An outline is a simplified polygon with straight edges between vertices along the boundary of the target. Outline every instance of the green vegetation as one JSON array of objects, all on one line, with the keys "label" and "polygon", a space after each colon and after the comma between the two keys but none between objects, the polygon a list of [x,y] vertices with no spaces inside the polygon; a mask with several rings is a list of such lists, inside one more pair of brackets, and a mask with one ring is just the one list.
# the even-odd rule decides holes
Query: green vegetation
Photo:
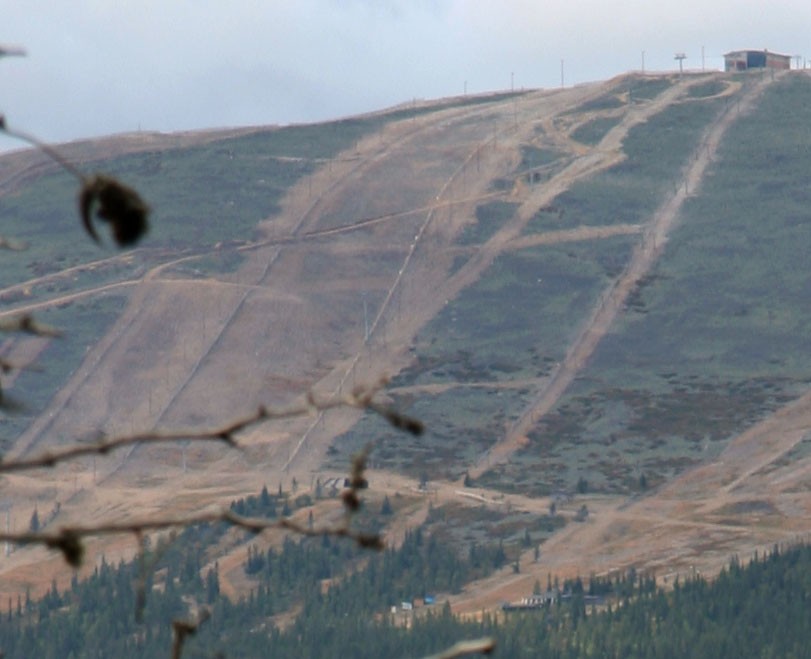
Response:
[{"label": "green vegetation", "polygon": [[[276,214],[283,194],[299,179],[384,124],[451,107],[504,101],[512,96],[500,94],[404,109],[330,123],[255,130],[245,135],[206,142],[196,146],[137,153],[80,165],[87,171],[102,170],[139,190],[153,209],[152,230],[140,248],[116,259],[90,241],[76,241],[74,232],[63,229],[77,226],[76,183],[72,176],[61,171],[45,175],[0,198],[0,214],[4,219],[3,235],[29,243],[27,251],[5,252],[0,263],[0,288],[21,285],[1,296],[5,305],[42,302],[63,294],[97,288],[110,283],[138,279],[147,269],[172,260],[180,254],[199,253],[200,257],[177,266],[187,277],[233,272],[243,259],[235,247],[254,237],[258,223]],[[87,351],[104,333],[124,306],[124,299],[104,293],[37,313],[40,318],[63,329],[65,338],[53,343],[39,359],[44,372],[23,372],[14,383],[12,398],[26,405],[20,413],[0,419],[0,448],[13,441],[75,371]],[[62,275],[64,269],[103,259],[108,262]],[[47,280],[27,285],[21,281],[21,272],[30,279],[51,276]]]},{"label": "green vegetation", "polygon": [[43,367],[23,370],[19,373],[9,396],[20,408],[12,413],[0,416],[0,451],[6,449],[13,441],[35,418],[61,384],[67,381],[78,366],[79,360],[89,346],[98,342],[112,325],[126,305],[126,300],[123,296],[108,293],[65,304],[55,308],[47,309],[37,314],[39,321],[58,328],[70,327],[70,331],[59,339],[50,341],[44,351],[38,355],[36,364]]},{"label": "green vegetation", "polygon": [[576,183],[555,199],[554,205],[565,213],[550,213],[542,210],[528,225],[527,232],[532,233],[556,229],[574,228],[581,225],[604,225],[645,222],[680,180],[681,170],[697,146],[707,126],[725,105],[727,99],[712,99],[671,105],[644,123],[631,129],[623,144],[626,160],[604,172]]},{"label": "green vegetation", "polygon": [[[545,378],[562,358],[585,312],[591,309],[602,289],[619,273],[629,257],[633,239],[621,236],[601,241],[587,241],[522,249],[498,257],[484,276],[449,303],[422,331],[416,343],[417,362],[394,378],[390,389],[398,406],[423,420],[429,430],[423,438],[408,443],[376,415],[368,414],[353,429],[335,440],[332,453],[340,464],[370,441],[374,441],[376,461],[416,477],[425,470],[431,477],[459,478],[464,467],[490,446],[519,415],[535,378]],[[408,387],[439,384],[452,385],[448,390],[424,395]]]},{"label": "green vegetation", "polygon": [[554,149],[536,147],[529,145],[523,145],[521,148],[521,163],[518,169],[520,171],[538,168],[545,167],[557,162],[566,155],[562,152]]},{"label": "green vegetation", "polygon": [[544,515],[531,514],[525,511],[511,511],[505,498],[500,503],[474,507],[460,503],[450,503],[432,508],[427,521],[432,534],[441,542],[453,547],[475,548],[476,553],[488,547],[501,546],[505,554],[505,560],[515,560],[521,551],[543,543],[550,535],[564,526],[567,522],[563,516],[554,514]]},{"label": "green vegetation", "polygon": [[642,100],[651,100],[672,86],[674,82],[674,77],[652,76],[650,77],[631,77],[629,83],[629,89],[633,99],[637,101]]},{"label": "green vegetation", "polygon": [[584,241],[532,247],[501,254],[481,278],[448,304],[421,332],[415,344],[418,360],[416,365],[400,374],[393,384],[397,386],[443,382],[493,382],[546,376],[553,363],[561,358],[585,311],[590,309],[603,287],[621,271],[630,255],[634,238],[618,236],[601,241]]},{"label": "green vegetation", "polygon": [[[465,582],[488,575],[509,560],[502,543],[469,542],[458,546],[442,539],[442,519],[435,516],[427,525],[407,534],[401,547],[378,553],[360,550],[349,543],[329,538],[286,539],[281,547],[259,551],[250,534],[230,530],[226,525],[199,525],[185,529],[178,537],[147,551],[145,557],[113,566],[102,560],[90,578],[81,582],[74,578],[69,589],[60,592],[56,585],[39,601],[9,601],[7,615],[0,617],[0,646],[4,657],[80,658],[85,657],[151,657],[167,655],[171,646],[171,620],[189,618],[191,608],[208,607],[212,616],[187,643],[185,656],[196,656],[201,652],[222,652],[229,657],[256,657],[272,648],[274,656],[315,656],[336,644],[345,644],[358,629],[368,627],[376,614],[388,612],[391,606],[435,593],[457,592]],[[246,548],[242,572],[254,585],[248,597],[232,603],[221,594],[219,566],[211,556],[225,542]],[[291,503],[288,492],[272,496],[265,487],[260,494],[233,502],[231,508],[239,514],[272,518]],[[298,608],[295,625],[286,633],[276,628],[273,616]],[[140,609],[139,583],[145,584],[145,605]]]},{"label": "green vegetation", "polygon": [[480,245],[490,239],[503,224],[513,216],[519,204],[501,201],[493,201],[476,207],[476,222],[467,226],[457,242],[461,245]]},{"label": "green vegetation", "polygon": [[688,91],[688,95],[692,98],[702,98],[716,95],[722,93],[727,87],[727,83],[723,80],[711,80],[704,83],[691,86]]},{"label": "green vegetation", "polygon": [[[257,585],[248,597],[232,604],[220,592],[219,565],[203,562],[205,529],[195,529],[183,534],[160,558],[156,571],[147,576],[146,606],[136,621],[136,588],[142,577],[138,560],[113,566],[102,561],[89,579],[62,592],[54,585],[42,600],[11,600],[0,624],[0,646],[8,659],[116,656],[149,657],[166,655],[171,645],[170,619],[187,617],[192,606],[207,606],[213,614],[186,643],[186,657],[219,653],[233,659],[271,654],[276,657],[416,657],[437,651],[462,638],[495,637],[499,658],[550,657],[554,659],[684,657],[731,659],[806,656],[807,630],[805,603],[811,595],[811,549],[801,546],[757,557],[745,567],[735,558],[712,584],[697,575],[675,582],[672,589],[657,588],[652,578],[632,570],[612,578],[575,579],[561,583],[550,574],[541,589],[550,591],[556,600],[533,610],[464,621],[453,617],[447,604],[422,602],[425,596],[456,590],[461,582],[506,564],[507,557],[500,548],[467,544],[464,556],[455,553],[433,533],[422,529],[408,535],[401,549],[366,555],[330,539],[288,540],[280,549],[260,553],[250,544],[243,569]],[[293,623],[281,631],[274,618],[296,601],[300,607]],[[358,569],[336,580],[338,566],[356,565]],[[414,613],[400,610],[403,601],[417,604]],[[332,581],[328,589],[322,588],[322,578]]]},{"label": "green vegetation", "polygon": [[603,111],[608,110],[614,110],[623,107],[626,103],[621,97],[621,91],[619,87],[615,89],[591,100],[585,102],[569,112],[569,114],[576,113],[586,113]]},{"label": "green vegetation", "polygon": [[445,391],[411,399],[410,395],[393,394],[395,404],[398,408],[419,419],[430,429],[423,438],[406,442],[402,442],[402,435],[390,431],[390,426],[375,415],[366,414],[349,432],[335,439],[330,450],[332,468],[347,464],[347,459],[373,440],[375,464],[419,478],[424,474],[431,478],[460,479],[466,466],[471,463],[501,435],[509,424],[517,418],[527,401],[528,388],[508,388],[456,386]]},{"label": "green vegetation", "polygon": [[598,491],[635,492],[641,473],[653,485],[722,450],[723,442],[804,391],[811,380],[811,346],[804,328],[811,322],[805,292],[810,272],[805,250],[811,235],[810,195],[801,173],[811,167],[811,142],[804,113],[796,111],[811,104],[811,83],[805,76],[791,76],[767,90],[756,110],[735,122],[698,194],[685,204],[682,219],[657,266],[632,295],[626,313],[610,333],[555,410],[531,434],[531,442],[509,467],[500,468],[483,480],[496,486],[503,481],[539,493],[562,487],[572,488],[582,472]]},{"label": "green vegetation", "polygon": [[571,138],[586,145],[593,146],[599,143],[611,129],[620,123],[622,119],[621,115],[612,117],[598,117],[588,121],[578,126],[570,135]]}]

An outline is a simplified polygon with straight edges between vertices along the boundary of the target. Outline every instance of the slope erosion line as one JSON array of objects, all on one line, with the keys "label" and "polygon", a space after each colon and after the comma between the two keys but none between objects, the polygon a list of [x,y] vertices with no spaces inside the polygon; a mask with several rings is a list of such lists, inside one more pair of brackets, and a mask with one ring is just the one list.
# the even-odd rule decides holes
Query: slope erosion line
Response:
[{"label": "slope erosion line", "polygon": [[[625,270],[600,298],[561,362],[546,385],[534,398],[500,441],[481,457],[469,472],[472,478],[476,478],[495,465],[507,461],[513,452],[525,444],[528,431],[552,409],[594,352],[600,341],[622,311],[630,294],[638,283],[650,270],[661,254],[670,232],[676,223],[682,205],[689,195],[698,188],[708,165],[716,154],[719,143],[736,116],[726,107],[708,129],[696,150],[676,192],[659,207],[652,217],[640,243],[636,246]],[[753,104],[770,80],[765,78],[744,93],[739,110],[745,110]],[[612,130],[600,144],[620,147],[623,133],[627,134],[630,121],[625,121]],[[676,93],[660,95],[661,104],[647,107],[650,115],[675,99]],[[612,160],[619,161],[620,157],[616,154]]]}]

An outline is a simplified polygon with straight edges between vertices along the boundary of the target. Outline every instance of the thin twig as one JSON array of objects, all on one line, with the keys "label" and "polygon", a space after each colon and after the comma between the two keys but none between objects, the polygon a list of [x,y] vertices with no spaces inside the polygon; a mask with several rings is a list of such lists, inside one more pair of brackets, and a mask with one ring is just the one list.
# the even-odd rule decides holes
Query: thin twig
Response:
[{"label": "thin twig", "polygon": [[341,496],[345,514],[341,524],[321,527],[302,526],[290,518],[271,519],[242,516],[229,509],[223,509],[184,516],[151,517],[123,522],[110,522],[84,526],[80,525],[63,527],[57,531],[33,531],[17,533],[0,533],[0,542],[9,542],[17,544],[36,544],[60,551],[68,564],[74,567],[80,566],[84,556],[83,538],[110,535],[133,534],[143,552],[143,535],[148,532],[196,525],[206,523],[227,523],[255,534],[270,529],[288,530],[304,536],[332,536],[348,538],[363,548],[382,550],[384,546],[380,535],[356,531],[351,528],[352,517],[361,506],[357,491],[368,486],[364,473],[370,447],[365,450],[354,457],[348,487]]},{"label": "thin twig", "polygon": [[28,143],[41,151],[53,160],[64,169],[78,179],[80,183],[84,184],[88,179],[74,164],[67,160],[64,156],[51,146],[32,135],[23,131],[9,128],[5,121],[5,117],[0,116],[0,129],[11,137],[15,138]]},{"label": "thin twig", "polygon": [[424,430],[421,423],[386,406],[373,402],[371,398],[378,389],[373,387],[361,392],[357,391],[348,396],[319,401],[310,392],[305,403],[281,408],[261,407],[253,415],[233,422],[223,427],[210,430],[186,430],[171,432],[151,432],[111,438],[51,451],[29,458],[23,458],[0,462],[0,473],[5,473],[52,467],[62,462],[88,455],[105,455],[116,449],[129,445],[174,442],[180,440],[205,441],[220,441],[233,448],[240,448],[235,435],[251,426],[262,422],[303,416],[344,406],[364,408],[379,414],[397,428],[419,435]]},{"label": "thin twig", "polygon": [[271,529],[288,530],[306,536],[331,536],[348,538],[363,548],[383,549],[382,541],[378,536],[352,530],[344,523],[338,525],[312,528],[303,526],[288,518],[270,519],[241,516],[228,509],[182,516],[150,517],[136,520],[88,525],[65,526],[56,531],[29,532],[0,532],[0,541],[24,545],[42,545],[62,552],[66,562],[75,567],[80,565],[83,557],[82,539],[89,537],[130,534],[139,539],[144,533],[176,528],[182,528],[200,524],[227,523],[255,534]]},{"label": "thin twig", "polygon": [[10,318],[0,320],[0,331],[5,332],[22,332],[38,336],[54,338],[61,337],[63,333],[57,328],[37,321],[34,317],[29,314],[24,314]]}]

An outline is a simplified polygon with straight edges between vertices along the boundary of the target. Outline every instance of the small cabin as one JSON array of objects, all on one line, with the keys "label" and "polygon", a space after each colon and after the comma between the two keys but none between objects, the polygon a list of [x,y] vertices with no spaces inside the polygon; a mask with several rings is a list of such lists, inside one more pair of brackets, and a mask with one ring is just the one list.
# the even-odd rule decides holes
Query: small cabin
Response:
[{"label": "small cabin", "polygon": [[750,69],[763,69],[790,70],[790,56],[771,52],[767,50],[741,50],[727,53],[724,55],[725,65],[725,71],[729,72],[740,71],[744,71]]}]

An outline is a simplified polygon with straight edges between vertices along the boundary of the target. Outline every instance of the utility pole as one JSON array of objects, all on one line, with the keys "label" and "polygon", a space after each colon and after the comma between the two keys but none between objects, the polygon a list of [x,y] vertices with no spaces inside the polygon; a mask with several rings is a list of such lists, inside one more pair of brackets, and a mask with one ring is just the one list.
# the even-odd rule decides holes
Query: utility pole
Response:
[{"label": "utility pole", "polygon": [[561,59],[560,62],[561,85],[561,89],[565,87],[564,66],[564,59]]},{"label": "utility pole", "polygon": [[514,72],[511,72],[511,87],[510,85],[511,92],[514,92]]},{"label": "utility pole", "polygon": [[682,77],[683,73],[683,62],[685,58],[686,60],[686,54],[682,52],[678,52],[680,53],[676,53],[674,59],[678,60],[679,64],[679,72],[680,78]]},{"label": "utility pole", "polygon": [[517,131],[517,100],[514,96],[513,101],[513,105],[514,123],[514,127]]},{"label": "utility pole", "polygon": [[702,72],[706,71],[705,70],[705,49],[703,45],[702,44],[701,50],[702,68]]}]

